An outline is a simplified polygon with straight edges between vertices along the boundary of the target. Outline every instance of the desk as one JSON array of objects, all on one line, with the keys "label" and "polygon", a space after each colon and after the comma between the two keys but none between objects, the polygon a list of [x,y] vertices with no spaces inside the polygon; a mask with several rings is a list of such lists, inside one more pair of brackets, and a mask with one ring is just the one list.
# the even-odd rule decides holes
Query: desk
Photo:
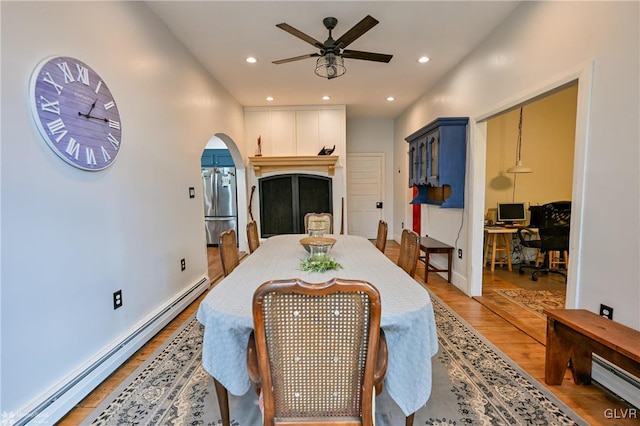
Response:
[{"label": "desk", "polygon": [[[483,260],[483,268],[486,264],[490,248],[491,250],[491,272],[495,271],[495,265],[498,264],[507,265],[509,271],[512,271],[511,254],[512,256],[511,241],[511,236],[523,227],[486,226],[484,228],[485,240],[485,244]],[[496,261],[496,253],[499,252],[504,253],[505,260]],[[537,233],[537,228],[527,228],[528,232]],[[500,244],[499,240],[503,242]]]},{"label": "desk", "polygon": [[439,350],[433,308],[428,292],[382,253],[368,240],[359,236],[341,235],[332,235],[337,241],[328,255],[342,265],[343,269],[321,273],[314,273],[301,271],[299,261],[308,254],[298,241],[305,235],[280,235],[269,238],[241,263],[233,272],[214,287],[200,304],[196,318],[205,326],[202,358],[204,369],[212,375],[216,381],[234,395],[242,395],[251,389],[246,363],[246,351],[249,334],[253,330],[252,299],[255,289],[264,282],[271,279],[284,279],[298,277],[308,282],[323,282],[335,277],[364,280],[374,285],[380,291],[382,304],[381,328],[385,331],[388,347],[388,367],[384,382],[385,389],[407,416],[416,411],[429,399],[432,383],[431,358]]},{"label": "desk", "polygon": [[[420,237],[420,250],[425,252],[424,260],[425,266],[425,273],[424,282],[428,283],[428,272],[447,272],[448,283],[451,283],[452,259],[453,247],[429,237]],[[442,253],[447,254],[448,261],[447,265],[447,269],[438,269],[430,265],[429,257],[431,253]],[[419,260],[423,260],[422,256]]]}]

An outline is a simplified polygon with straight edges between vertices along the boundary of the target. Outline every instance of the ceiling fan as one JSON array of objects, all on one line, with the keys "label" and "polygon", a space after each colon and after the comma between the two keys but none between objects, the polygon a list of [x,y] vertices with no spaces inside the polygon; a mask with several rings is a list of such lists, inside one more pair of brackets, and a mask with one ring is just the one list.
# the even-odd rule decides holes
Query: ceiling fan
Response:
[{"label": "ceiling fan", "polygon": [[394,55],[367,52],[344,49],[349,45],[380,22],[368,15],[335,41],[332,37],[332,30],[336,27],[338,20],[333,17],[324,18],[323,23],[329,32],[329,38],[323,43],[308,35],[285,23],[277,24],[277,27],[320,49],[320,53],[313,53],[275,61],[272,62],[275,64],[281,64],[314,57],[318,57],[316,65],[315,73],[319,76],[330,79],[338,77],[342,75],[347,71],[344,65],[344,58],[364,60],[388,63]]}]

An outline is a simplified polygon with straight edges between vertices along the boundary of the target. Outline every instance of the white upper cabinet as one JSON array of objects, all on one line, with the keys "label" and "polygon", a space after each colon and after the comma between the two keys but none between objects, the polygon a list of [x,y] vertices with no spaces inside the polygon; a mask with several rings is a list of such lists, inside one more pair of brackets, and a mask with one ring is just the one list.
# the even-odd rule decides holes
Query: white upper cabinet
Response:
[{"label": "white upper cabinet", "polygon": [[272,140],[271,133],[271,115],[269,111],[265,110],[259,110],[249,111],[245,110],[245,151],[249,157],[257,154],[257,141],[260,136],[261,139],[262,155],[271,156],[270,150],[272,144],[269,142]]},{"label": "white upper cabinet", "polygon": [[317,110],[304,110],[302,111],[296,111],[296,150],[295,155],[302,156],[312,156],[317,154],[321,146],[319,146],[319,115]]},{"label": "white upper cabinet", "polygon": [[333,154],[339,157],[339,163],[343,162],[346,158],[346,110],[319,110],[319,145],[318,152],[323,146],[330,150],[335,145],[335,150]]},{"label": "white upper cabinet", "polygon": [[263,151],[263,155],[276,156],[288,156],[296,149],[296,137],[295,130],[296,116],[295,111],[288,111],[276,110],[271,112],[271,139],[269,145],[271,149],[268,154]]},{"label": "white upper cabinet", "polygon": [[261,135],[261,152],[263,156],[316,156],[323,147],[331,149],[335,144],[336,148],[333,155],[338,155],[340,159],[345,158],[346,150],[346,109],[344,105],[332,106],[280,107],[245,107],[245,115],[246,151],[249,156],[255,156],[257,147],[257,138]]}]

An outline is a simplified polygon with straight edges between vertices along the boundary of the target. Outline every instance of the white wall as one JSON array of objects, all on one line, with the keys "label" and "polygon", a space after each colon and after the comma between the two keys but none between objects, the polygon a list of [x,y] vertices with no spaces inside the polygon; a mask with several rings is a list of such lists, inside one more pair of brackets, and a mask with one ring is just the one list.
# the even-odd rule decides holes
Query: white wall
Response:
[{"label": "white wall", "polygon": [[389,224],[389,235],[394,236],[393,225],[393,126],[393,119],[351,119],[347,121],[347,143],[346,148],[347,154],[356,153],[383,153],[385,156],[383,214],[383,219]]},{"label": "white wall", "polygon": [[[481,276],[483,203],[484,199],[484,124],[475,122],[579,76],[576,148],[573,195],[571,277],[568,287],[568,300],[575,300],[574,306],[597,312],[600,303],[614,307],[614,320],[640,330],[638,307],[640,303],[640,272],[637,265],[640,254],[640,223],[638,213],[640,203],[639,178],[640,55],[639,2],[524,2],[520,7],[444,79],[395,120],[394,132],[395,154],[406,165],[406,142],[404,137],[439,116],[470,116],[471,120],[466,189],[465,222],[458,245],[466,246],[471,255],[454,263],[457,285],[469,293],[477,291]],[[444,211],[433,221],[426,223],[426,228],[443,227],[449,231],[442,239],[450,243],[454,240],[461,213]],[[406,166],[394,183],[396,200],[395,224],[409,216],[408,198],[401,189],[406,186]]]},{"label": "white wall", "polygon": [[226,145],[220,138],[216,136],[212,136],[205,146],[205,149],[227,149]]},{"label": "white wall", "polygon": [[[0,412],[21,412],[69,378],[160,308],[207,275],[199,157],[212,134],[223,134],[235,141],[243,141],[243,108],[194,59],[142,2],[2,2],[2,87],[2,165],[1,377]],[[122,149],[115,164],[101,172],[88,172],[73,168],[57,157],[42,140],[34,124],[28,102],[28,82],[34,68],[45,56],[66,55],[81,59],[103,76],[115,97],[122,117]],[[116,311],[112,306],[112,292],[122,288],[124,306]],[[188,199],[189,186],[196,187],[196,199]],[[187,271],[180,272],[179,259],[186,258]]]}]

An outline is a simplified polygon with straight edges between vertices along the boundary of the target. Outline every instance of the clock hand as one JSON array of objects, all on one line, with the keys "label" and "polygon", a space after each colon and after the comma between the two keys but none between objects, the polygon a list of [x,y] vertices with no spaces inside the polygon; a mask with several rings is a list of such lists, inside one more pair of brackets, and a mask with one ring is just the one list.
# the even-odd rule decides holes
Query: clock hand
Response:
[{"label": "clock hand", "polygon": [[92,119],[108,122],[109,120],[105,118],[96,117],[89,114],[84,114],[80,112],[77,113],[79,114],[77,115],[82,116],[88,119]]},{"label": "clock hand", "polygon": [[98,99],[96,99],[91,106],[91,107],[87,114],[90,114],[93,109],[94,109]]},{"label": "clock hand", "polygon": [[90,118],[90,114],[95,107],[96,104],[98,99],[96,97],[96,99],[92,104],[89,110],[86,114],[79,112],[78,113],[79,116],[83,116],[87,118]]}]

